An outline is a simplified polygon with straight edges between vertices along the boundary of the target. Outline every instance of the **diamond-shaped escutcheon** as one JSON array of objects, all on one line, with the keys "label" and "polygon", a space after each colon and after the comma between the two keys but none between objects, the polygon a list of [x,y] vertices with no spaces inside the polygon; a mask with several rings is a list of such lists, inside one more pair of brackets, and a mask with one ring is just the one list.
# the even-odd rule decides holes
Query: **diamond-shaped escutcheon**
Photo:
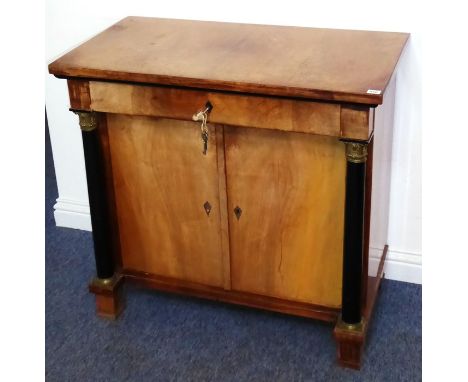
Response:
[{"label": "diamond-shaped escutcheon", "polygon": [[238,206],[236,206],[234,210],[234,212],[236,216],[236,217],[239,221],[240,215],[241,217],[242,212],[241,208]]},{"label": "diamond-shaped escutcheon", "polygon": [[211,212],[211,208],[212,208],[209,202],[207,201],[206,201],[203,206],[207,215],[209,216],[210,212]]}]

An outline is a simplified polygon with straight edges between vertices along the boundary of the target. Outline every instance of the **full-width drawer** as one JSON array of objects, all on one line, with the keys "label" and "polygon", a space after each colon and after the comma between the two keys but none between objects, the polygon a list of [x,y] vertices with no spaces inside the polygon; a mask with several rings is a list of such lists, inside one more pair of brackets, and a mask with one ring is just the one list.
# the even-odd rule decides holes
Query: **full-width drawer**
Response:
[{"label": "full-width drawer", "polygon": [[[70,99],[77,98],[81,108],[101,112],[171,118],[183,120],[192,120],[193,115],[204,108],[208,101],[213,105],[207,122],[237,126],[271,129],[366,140],[370,137],[373,127],[373,108],[365,105],[356,105],[333,103],[245,94],[241,94],[148,85],[127,84],[110,82],[69,80]],[[90,104],[84,107],[82,102]]]}]

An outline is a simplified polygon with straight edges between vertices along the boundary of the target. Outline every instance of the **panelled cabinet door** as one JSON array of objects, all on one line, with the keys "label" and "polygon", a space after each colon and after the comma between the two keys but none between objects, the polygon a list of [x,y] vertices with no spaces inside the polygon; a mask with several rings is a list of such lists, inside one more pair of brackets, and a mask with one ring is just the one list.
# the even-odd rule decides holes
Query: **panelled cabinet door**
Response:
[{"label": "panelled cabinet door", "polygon": [[223,265],[220,226],[220,209],[215,126],[209,126],[208,152],[204,156],[199,124],[193,122],[113,114],[107,114],[107,119],[121,247],[122,267],[126,269],[185,280],[213,286],[223,286]]},{"label": "panelled cabinet door", "polygon": [[342,264],[345,185],[345,163],[344,145],[335,138],[268,130],[225,127],[225,142],[232,289],[333,307],[341,306]]}]

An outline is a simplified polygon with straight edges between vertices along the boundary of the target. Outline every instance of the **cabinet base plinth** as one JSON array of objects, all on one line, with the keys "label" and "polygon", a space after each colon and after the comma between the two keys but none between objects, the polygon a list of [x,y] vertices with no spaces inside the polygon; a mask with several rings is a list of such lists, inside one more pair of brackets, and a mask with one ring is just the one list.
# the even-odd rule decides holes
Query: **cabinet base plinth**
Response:
[{"label": "cabinet base plinth", "polygon": [[388,249],[389,247],[385,246],[376,277],[368,276],[367,289],[367,296],[363,312],[362,323],[351,325],[342,322],[337,309],[317,306],[309,304],[283,300],[276,298],[256,295],[237,291],[227,291],[219,288],[204,286],[189,282],[151,275],[145,273],[123,270],[109,280],[94,279],[89,286],[89,290],[96,295],[97,315],[107,319],[116,319],[124,308],[122,283],[126,280],[152,289],[179,294],[188,295],[258,308],[299,316],[337,323],[334,330],[334,336],[337,342],[337,353],[339,365],[360,370],[362,356],[369,324],[377,297],[383,275],[383,267]]},{"label": "cabinet base plinth", "polygon": [[89,288],[91,293],[95,294],[96,302],[96,311],[98,316],[107,319],[115,320],[123,310],[125,306],[124,304],[122,286],[124,279],[120,274],[113,277],[114,278],[104,281],[96,278],[90,283]]},{"label": "cabinet base plinth", "polygon": [[383,276],[383,269],[389,246],[385,245],[379,265],[376,277],[368,276],[367,285],[367,294],[361,323],[354,325],[349,325],[341,321],[341,315],[338,320],[333,333],[337,343],[337,353],[338,363],[342,366],[360,370],[362,356],[365,344],[366,337],[373,311],[380,287]]},{"label": "cabinet base plinth", "polygon": [[337,342],[337,355],[339,364],[345,367],[359,369],[361,364],[361,359],[365,337],[365,322],[353,328],[348,328],[340,319],[337,324],[334,330],[334,335]]}]

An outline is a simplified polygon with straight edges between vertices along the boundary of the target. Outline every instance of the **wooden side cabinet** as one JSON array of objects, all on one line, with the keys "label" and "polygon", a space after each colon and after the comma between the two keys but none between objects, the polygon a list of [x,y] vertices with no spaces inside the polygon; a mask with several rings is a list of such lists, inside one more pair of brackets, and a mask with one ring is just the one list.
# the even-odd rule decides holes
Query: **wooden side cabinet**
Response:
[{"label": "wooden side cabinet", "polygon": [[[49,72],[68,81],[71,110],[77,114],[82,132],[97,272],[89,288],[96,296],[98,315],[115,319],[123,308],[122,291],[123,282],[136,282],[155,289],[223,301],[336,323],[334,333],[338,346],[338,361],[345,366],[359,368],[362,352],[382,274],[387,248],[388,208],[396,64],[408,38],[408,34],[255,25],[128,17],[50,64]],[[369,247],[381,249],[381,258],[369,262]]]}]

